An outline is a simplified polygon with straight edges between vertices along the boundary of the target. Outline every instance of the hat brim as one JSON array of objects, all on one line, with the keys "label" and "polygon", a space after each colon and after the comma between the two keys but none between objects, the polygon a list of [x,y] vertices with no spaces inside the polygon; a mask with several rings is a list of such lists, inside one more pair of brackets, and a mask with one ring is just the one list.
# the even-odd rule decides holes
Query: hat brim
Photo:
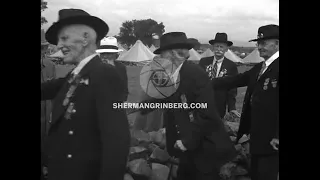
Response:
[{"label": "hat brim", "polygon": [[264,40],[273,39],[279,39],[279,36],[268,36],[270,37],[259,38],[248,41],[251,42],[255,42]]},{"label": "hat brim", "polygon": [[193,44],[189,43],[179,43],[175,44],[171,44],[166,46],[161,47],[157,49],[152,53],[156,54],[160,54],[162,51],[172,49],[187,49],[189,50],[193,48],[194,46]]},{"label": "hat brim", "polygon": [[215,40],[211,40],[208,42],[212,45],[215,43],[225,43],[229,46],[232,46],[233,44],[233,42],[229,41],[221,41]]},{"label": "hat brim", "polygon": [[124,51],[121,49],[115,50],[117,49],[97,49],[96,52],[99,53],[116,53]]},{"label": "hat brim", "polygon": [[77,24],[81,24],[86,25],[91,27],[96,31],[97,35],[97,41],[99,41],[104,37],[106,36],[109,30],[109,28],[107,24],[102,20],[96,17],[92,16],[75,16],[77,17],[72,17],[61,20],[53,24],[47,31],[45,35],[46,40],[51,44],[56,45],[57,45],[58,39],[58,34],[60,30],[64,27],[68,25]]}]

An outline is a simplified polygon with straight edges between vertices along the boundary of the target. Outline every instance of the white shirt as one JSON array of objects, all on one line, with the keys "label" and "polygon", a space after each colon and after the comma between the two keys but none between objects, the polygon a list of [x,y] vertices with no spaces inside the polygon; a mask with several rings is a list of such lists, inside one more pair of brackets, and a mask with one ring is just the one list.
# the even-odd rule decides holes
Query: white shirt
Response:
[{"label": "white shirt", "polygon": [[183,64],[182,62],[177,69],[175,71],[172,76],[173,81],[175,84],[177,80],[179,75],[179,72]]},{"label": "white shirt", "polygon": [[279,57],[279,51],[278,51],[268,59],[265,61],[266,67],[264,70],[262,74],[266,71],[271,63]]},{"label": "white shirt", "polygon": [[73,75],[77,75],[86,64],[97,55],[99,54],[95,53],[87,57],[81,61],[80,62],[77,66],[72,72]]},{"label": "white shirt", "polygon": [[212,64],[214,65],[216,61],[217,61],[217,71],[215,77],[218,77],[221,67],[222,63],[224,59],[224,57],[218,60],[217,60],[216,59],[214,55],[214,59]]}]

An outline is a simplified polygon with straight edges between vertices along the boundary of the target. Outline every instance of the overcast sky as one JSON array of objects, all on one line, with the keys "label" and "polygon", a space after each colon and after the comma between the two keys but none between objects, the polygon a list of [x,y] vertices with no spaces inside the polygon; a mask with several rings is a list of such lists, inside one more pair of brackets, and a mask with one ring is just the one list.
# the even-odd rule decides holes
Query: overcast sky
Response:
[{"label": "overcast sky", "polygon": [[215,36],[216,32],[227,32],[229,40],[234,41],[235,45],[248,45],[248,40],[256,38],[258,27],[268,24],[275,24],[279,25],[279,0],[195,0],[191,1],[183,0],[44,0],[48,2],[47,9],[42,14],[49,22],[41,27],[46,30],[53,22],[58,20],[58,10],[66,8],[79,8],[84,10],[90,14],[98,17],[104,20],[109,25],[110,29],[108,35],[112,36],[119,34],[119,29],[122,23],[127,20],[152,18],[159,23],[162,22],[165,26],[165,32],[182,31],[186,33],[189,38],[196,38],[202,43],[206,43]]}]

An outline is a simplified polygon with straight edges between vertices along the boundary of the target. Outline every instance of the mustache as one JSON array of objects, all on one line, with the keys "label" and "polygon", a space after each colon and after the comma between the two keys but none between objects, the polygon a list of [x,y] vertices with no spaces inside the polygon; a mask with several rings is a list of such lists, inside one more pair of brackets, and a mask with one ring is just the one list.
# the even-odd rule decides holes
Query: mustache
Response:
[{"label": "mustache", "polygon": [[218,53],[223,54],[223,51],[216,51],[213,53]]}]

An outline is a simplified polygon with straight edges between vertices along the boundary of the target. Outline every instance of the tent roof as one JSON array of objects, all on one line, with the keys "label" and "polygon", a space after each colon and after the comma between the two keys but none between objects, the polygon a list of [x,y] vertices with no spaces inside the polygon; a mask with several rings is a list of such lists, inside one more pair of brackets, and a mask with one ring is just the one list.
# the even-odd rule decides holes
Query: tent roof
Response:
[{"label": "tent roof", "polygon": [[193,48],[189,50],[190,56],[188,59],[189,60],[200,60],[201,59],[201,55],[198,53],[197,53]]},{"label": "tent roof", "polygon": [[242,59],[235,54],[230,50],[228,50],[225,54],[224,56],[230,60],[234,62],[242,62]]},{"label": "tent roof", "polygon": [[156,50],[156,47],[152,44],[149,48],[150,51],[153,52]]},{"label": "tent roof", "polygon": [[207,57],[214,56],[214,53],[208,48],[207,47],[206,51],[205,51],[201,54],[202,58]]},{"label": "tent roof", "polygon": [[257,48],[253,51],[241,61],[244,63],[258,63],[264,60],[262,57],[260,57],[258,49]]},{"label": "tent roof", "polygon": [[153,58],[155,55],[139,40],[137,40],[135,44],[126,52],[122,54],[121,54],[117,60],[133,62],[139,62],[153,59]]}]

